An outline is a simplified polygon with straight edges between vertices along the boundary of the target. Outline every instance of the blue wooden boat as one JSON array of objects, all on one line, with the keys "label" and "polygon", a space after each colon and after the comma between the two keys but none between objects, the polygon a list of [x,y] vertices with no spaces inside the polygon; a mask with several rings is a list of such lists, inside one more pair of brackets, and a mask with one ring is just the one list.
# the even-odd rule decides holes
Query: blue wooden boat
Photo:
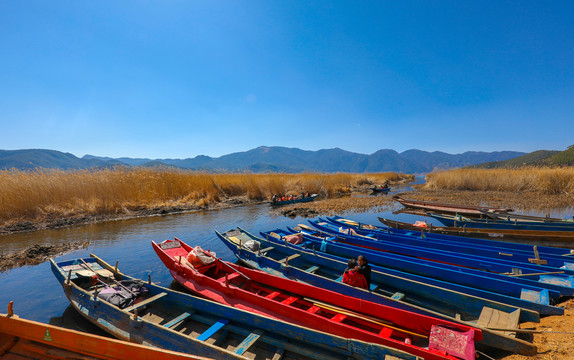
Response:
[{"label": "blue wooden boat", "polygon": [[556,293],[556,298],[560,296],[574,296],[574,277],[564,273],[574,273],[572,270],[554,268],[540,265],[522,263],[453,252],[429,249],[422,247],[411,246],[384,241],[384,237],[378,240],[366,236],[345,234],[335,225],[322,221],[308,220],[314,227],[332,236],[336,236],[337,242],[381,252],[394,254],[432,262],[438,267],[445,266],[459,267],[465,271],[472,271],[485,274],[494,279],[510,281],[523,285],[543,288]]},{"label": "blue wooden boat", "polygon": [[460,242],[455,239],[448,239],[448,237],[432,237],[424,233],[411,231],[406,233],[394,232],[390,233],[387,229],[378,228],[374,226],[366,224],[360,224],[354,221],[335,216],[324,218],[328,221],[336,226],[344,228],[347,233],[351,229],[358,234],[379,240],[383,240],[387,242],[399,243],[405,245],[422,247],[473,255],[478,254],[485,257],[515,261],[528,264],[533,264],[544,265],[574,271],[574,257],[568,257],[561,255],[554,255],[540,254],[537,246],[527,251],[519,249],[510,250],[506,248],[479,244],[473,244],[466,242]]},{"label": "blue wooden boat", "polygon": [[[376,226],[377,228],[389,232],[408,235],[424,233],[428,238],[454,241],[475,244],[481,244],[515,250],[519,250],[532,251],[532,244],[536,244],[539,252],[541,253],[563,256],[570,256],[574,255],[574,250],[570,249],[574,246],[574,232],[568,231],[546,231],[478,228],[458,228],[443,226],[436,226],[432,223],[427,224],[425,219],[424,225],[420,226],[405,222],[379,217],[377,218],[385,227]],[[368,227],[374,225],[362,224],[356,223],[360,225]],[[551,246],[541,246],[542,243],[553,245]]]},{"label": "blue wooden boat", "polygon": [[376,187],[371,188],[371,191],[375,193],[386,193],[390,192],[391,188],[387,187],[380,187],[374,186]]},{"label": "blue wooden boat", "polygon": [[[469,287],[520,299],[527,300],[521,307],[536,311],[543,315],[560,315],[564,314],[564,309],[550,304],[550,299],[560,296],[557,292],[542,288],[518,283],[504,279],[494,278],[486,272],[432,262],[405,256],[375,251],[350,245],[333,242],[335,238],[331,236],[321,237],[319,232],[305,225],[301,225],[295,229],[289,228],[291,233],[301,232],[308,246],[327,254],[339,257],[347,258],[363,255],[367,257],[371,265],[377,265],[387,269],[392,269]],[[271,239],[270,233],[281,229],[277,229],[267,232],[261,232],[264,237]]]},{"label": "blue wooden boat", "polygon": [[514,221],[485,219],[472,219],[457,215],[444,215],[433,213],[427,213],[427,216],[434,218],[441,222],[443,225],[452,227],[504,229],[528,230],[551,231],[574,231],[574,222],[564,222],[560,223],[552,222],[546,223],[542,222],[520,221],[516,220]]},{"label": "blue wooden boat", "polygon": [[526,355],[536,354],[536,346],[529,342],[516,338],[513,332],[499,332],[490,330],[485,326],[492,326],[491,319],[495,318],[501,322],[496,327],[514,329],[520,321],[538,321],[538,313],[440,287],[409,279],[383,271],[373,270],[371,274],[371,287],[369,291],[341,283],[340,278],[346,267],[345,259],[336,260],[295,246],[289,246],[259,238],[240,228],[239,228],[220,233],[216,231],[217,235],[240,260],[248,266],[274,274],[301,281],[342,294],[413,312],[480,328],[483,334],[483,339],[479,344]]},{"label": "blue wooden boat", "polygon": [[310,202],[316,199],[319,195],[320,194],[312,194],[309,196],[304,196],[295,198],[291,200],[286,200],[282,201],[280,200],[274,201],[270,201],[270,204],[274,206],[279,206],[297,203],[303,203]]},{"label": "blue wooden boat", "polygon": [[318,354],[329,359],[359,358],[363,359],[384,358],[387,354],[403,359],[416,359],[415,356],[383,346],[347,339],[257,315],[153,284],[150,279],[146,282],[126,276],[97,257],[58,262],[50,260],[52,272],[60,283],[72,305],[79,313],[104,330],[120,339],[170,350],[196,354],[216,359],[272,359],[280,356],[296,359],[315,359]]},{"label": "blue wooden boat", "polygon": [[170,351],[114,339],[44,323],[23,319],[13,313],[13,303],[9,302],[7,314],[0,314],[0,359],[27,360],[48,360],[77,359],[94,360],[98,359],[105,360],[123,360],[127,359],[150,360],[160,359],[165,360],[209,360],[205,357]]}]

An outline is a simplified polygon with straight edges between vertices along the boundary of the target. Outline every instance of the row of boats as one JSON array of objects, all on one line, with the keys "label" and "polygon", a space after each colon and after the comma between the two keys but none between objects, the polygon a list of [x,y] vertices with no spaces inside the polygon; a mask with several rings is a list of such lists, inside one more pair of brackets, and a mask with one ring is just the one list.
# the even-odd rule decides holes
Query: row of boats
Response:
[{"label": "row of boats", "polygon": [[[536,354],[536,346],[522,336],[521,322],[539,322],[541,316],[562,315],[565,309],[556,305],[565,297],[574,296],[574,253],[569,249],[527,245],[364,224],[340,217],[329,217],[286,229],[274,229],[255,235],[239,227],[215,234],[241,261],[241,265],[223,261],[211,253],[177,239],[152,242],[152,247],[178,284],[189,292],[158,286],[151,281],[131,278],[97,257],[59,262],[51,261],[52,270],[74,308],[87,318],[117,338],[163,349],[217,359],[346,359],[474,359],[478,353],[496,349],[527,355]],[[348,259],[365,256],[372,267],[370,289],[363,289],[344,284],[342,278]]]}]

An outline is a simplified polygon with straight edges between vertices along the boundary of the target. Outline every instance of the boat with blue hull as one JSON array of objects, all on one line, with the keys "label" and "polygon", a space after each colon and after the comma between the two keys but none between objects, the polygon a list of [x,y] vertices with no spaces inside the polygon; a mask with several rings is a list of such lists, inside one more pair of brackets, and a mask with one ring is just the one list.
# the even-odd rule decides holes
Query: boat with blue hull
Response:
[{"label": "boat with blue hull", "polygon": [[569,221],[560,223],[552,222],[547,223],[543,222],[520,221],[516,220],[515,221],[486,219],[472,219],[457,215],[444,215],[433,213],[428,213],[425,215],[436,219],[446,226],[464,228],[482,228],[505,229],[530,230],[549,231],[566,231],[570,232],[574,231],[574,222]]},{"label": "boat with blue hull", "polygon": [[[458,236],[450,233],[446,234],[433,231],[435,228],[432,224],[426,227],[417,227],[412,224],[384,218],[378,217],[379,221],[384,225],[384,227],[366,224],[338,217],[333,217],[348,225],[354,224],[364,228],[374,228],[388,233],[420,237],[422,232],[427,239],[439,240],[456,243],[463,243],[473,245],[482,245],[505,249],[505,251],[514,251],[533,252],[533,245],[524,243],[501,241],[501,239],[488,239],[473,237],[474,232],[465,232],[465,236]],[[574,261],[574,249],[563,247],[545,246],[537,245],[537,250],[540,255],[549,255],[561,257],[568,260]],[[539,237],[543,241],[548,239],[551,241],[553,237]],[[543,235],[549,232],[541,232],[532,231]],[[574,234],[571,241],[574,245]],[[524,239],[530,239],[527,235]]]},{"label": "boat with blue hull", "polygon": [[495,326],[510,330],[516,328],[519,322],[538,321],[540,314],[531,311],[428,284],[389,273],[375,270],[371,272],[371,285],[369,290],[347,285],[339,280],[347,265],[343,259],[335,260],[290,244],[284,245],[258,237],[240,228],[220,233],[216,231],[217,236],[245,265],[274,274],[301,281],[342,294],[422,314],[477,327],[482,330],[483,339],[479,344],[525,355],[532,355],[536,353],[536,346],[527,341],[516,338],[516,334],[510,331],[504,332],[490,330],[485,326],[494,326],[491,322],[494,318],[501,323]]},{"label": "boat with blue hull", "polygon": [[[500,294],[519,299],[527,300],[523,307],[536,311],[543,315],[560,315],[564,314],[564,309],[550,304],[551,299],[559,298],[559,293],[538,287],[522,284],[504,279],[492,277],[486,272],[432,262],[394,254],[386,253],[334,242],[328,239],[335,239],[332,236],[325,238],[312,234],[317,232],[306,226],[289,229],[291,233],[301,232],[308,245],[318,251],[339,257],[347,258],[363,255],[367,256],[371,265],[377,265],[387,269],[393,269],[465,286]],[[276,230],[261,233],[265,237]]]},{"label": "boat with blue hull", "polygon": [[387,354],[403,359],[417,359],[412,355],[382,346],[347,339],[257,315],[153,284],[150,279],[144,281],[127,276],[97,257],[91,257],[59,262],[50,261],[52,271],[64,290],[73,307],[88,320],[117,338],[128,341],[175,351],[196,354],[215,359],[252,359],[256,356],[262,359],[273,359],[277,356],[294,359],[345,359],[349,358],[361,359],[384,358]]},{"label": "boat with blue hull", "polygon": [[390,233],[386,230],[369,225],[362,225],[350,220],[337,217],[328,217],[324,219],[334,225],[348,234],[350,228],[357,234],[380,241],[396,243],[404,245],[422,247],[429,249],[441,250],[472,255],[479,254],[480,256],[523,263],[530,265],[535,264],[548,266],[556,268],[562,268],[567,274],[574,275],[574,258],[557,255],[540,254],[537,246],[533,247],[530,251],[514,250],[510,252],[503,248],[483,245],[474,245],[467,243],[463,243],[432,238],[429,239],[425,233],[411,232],[410,236],[406,234],[396,233]]},{"label": "boat with blue hull", "polygon": [[524,284],[545,288],[559,292],[563,296],[574,296],[574,277],[568,274],[574,274],[574,270],[563,269],[547,266],[519,262],[460,253],[453,251],[437,250],[419,246],[412,246],[396,242],[384,241],[393,235],[379,234],[378,239],[358,234],[348,234],[354,232],[321,220],[312,220],[308,222],[321,231],[336,237],[337,242],[383,252],[407,256],[434,262],[481,270],[501,279],[507,279]]}]

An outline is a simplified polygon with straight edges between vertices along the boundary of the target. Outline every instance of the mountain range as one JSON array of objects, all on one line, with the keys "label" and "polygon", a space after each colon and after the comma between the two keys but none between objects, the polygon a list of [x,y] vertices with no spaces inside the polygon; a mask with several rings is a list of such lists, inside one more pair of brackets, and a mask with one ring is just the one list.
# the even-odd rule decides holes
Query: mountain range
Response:
[{"label": "mountain range", "polygon": [[351,152],[337,148],[310,151],[294,148],[262,146],[245,152],[238,152],[218,157],[200,155],[193,158],[177,159],[157,159],[121,157],[115,158],[86,155],[80,158],[72,154],[54,150],[36,149],[14,150],[0,150],[0,169],[10,169],[27,170],[40,168],[69,170],[121,166],[155,166],[219,172],[283,172],[287,173],[310,172],[397,172],[417,174],[429,172],[438,169],[457,168],[491,162],[503,161],[526,155],[522,152],[507,151],[493,152],[479,152],[471,151],[460,154],[450,154],[436,151],[408,150],[401,153],[388,149],[381,150],[369,155]]}]

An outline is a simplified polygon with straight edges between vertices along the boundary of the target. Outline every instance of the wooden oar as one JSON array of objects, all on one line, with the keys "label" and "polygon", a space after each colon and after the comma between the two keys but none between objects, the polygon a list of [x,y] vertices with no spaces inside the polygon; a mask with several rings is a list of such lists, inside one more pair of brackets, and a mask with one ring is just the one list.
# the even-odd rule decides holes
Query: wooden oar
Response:
[{"label": "wooden oar", "polygon": [[[88,269],[94,273],[97,277],[98,281],[102,282],[103,284],[108,285],[99,279],[99,277],[100,275],[88,264],[81,258],[80,257],[81,262],[85,265],[86,265]],[[125,290],[132,294],[132,295],[137,296],[137,294],[136,294],[130,290],[125,286],[116,280],[112,277],[113,278],[108,278],[113,281],[112,282],[121,287]]]},{"label": "wooden oar", "polygon": [[350,316],[380,325],[411,335],[423,338],[428,338],[428,336],[413,332],[393,326],[392,322],[385,321],[371,317],[367,315],[361,314],[333,305],[324,303],[314,299],[308,298],[303,298],[312,303],[316,306],[340,313],[345,315]]}]

